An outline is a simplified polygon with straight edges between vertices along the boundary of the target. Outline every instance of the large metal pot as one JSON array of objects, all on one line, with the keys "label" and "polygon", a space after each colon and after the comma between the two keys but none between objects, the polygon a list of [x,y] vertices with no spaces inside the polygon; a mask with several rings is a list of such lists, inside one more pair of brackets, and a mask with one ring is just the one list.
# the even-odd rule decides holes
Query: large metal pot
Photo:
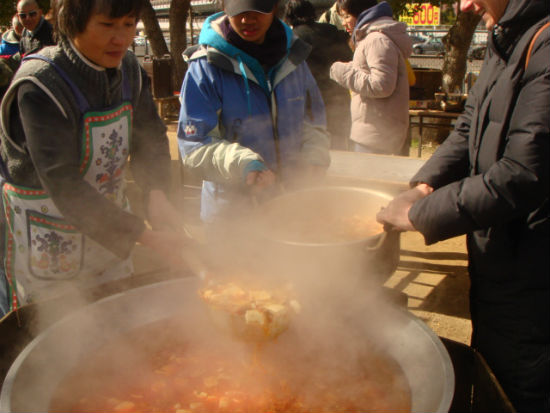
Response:
[{"label": "large metal pot", "polygon": [[312,273],[345,273],[366,274],[372,279],[383,281],[396,270],[399,259],[400,235],[397,231],[385,232],[381,227],[375,234],[349,240],[339,239],[333,241],[325,240],[297,240],[282,233],[278,227],[285,226],[288,222],[309,221],[314,222],[321,227],[326,224],[327,217],[349,217],[358,216],[375,218],[377,212],[391,200],[393,196],[373,189],[357,187],[333,186],[323,186],[285,193],[263,204],[256,219],[256,231],[268,242],[269,248],[265,248],[280,266],[286,263],[292,268],[299,267],[301,271],[308,271]]},{"label": "large metal pot", "polygon": [[[190,337],[199,337],[210,328],[207,312],[196,293],[199,286],[196,279],[189,278],[162,282],[134,289],[105,298],[74,313],[48,328],[25,347],[10,368],[3,384],[0,395],[0,412],[13,412],[47,411],[55,389],[70,370],[88,355],[120,334],[149,323],[175,316],[181,317],[182,326],[189,329]],[[366,331],[365,342],[374,340],[399,364],[411,387],[413,412],[444,412],[449,410],[454,390],[454,373],[450,358],[439,338],[421,321],[408,312],[389,306],[378,310],[373,325],[357,325],[358,329]]]}]

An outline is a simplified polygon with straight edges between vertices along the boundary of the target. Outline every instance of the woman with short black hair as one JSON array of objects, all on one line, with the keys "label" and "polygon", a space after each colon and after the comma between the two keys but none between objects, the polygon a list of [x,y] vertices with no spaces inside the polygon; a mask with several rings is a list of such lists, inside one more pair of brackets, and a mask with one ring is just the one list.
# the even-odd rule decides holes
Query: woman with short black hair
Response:
[{"label": "woman with short black hair", "polygon": [[[5,215],[5,274],[9,291],[8,302],[12,310],[19,305],[62,295],[72,290],[94,286],[132,274],[131,253],[137,241],[153,249],[175,261],[185,239],[171,228],[180,226],[179,218],[165,196],[170,184],[170,160],[166,128],[158,115],[151,95],[148,77],[128,48],[132,43],[143,0],[63,0],[57,2],[58,12],[59,43],[25,58],[2,102],[1,111],[2,121],[0,154]],[[131,213],[125,194],[125,172],[130,158],[133,178],[147,197],[147,210],[153,230],[147,228],[143,219]]]}]

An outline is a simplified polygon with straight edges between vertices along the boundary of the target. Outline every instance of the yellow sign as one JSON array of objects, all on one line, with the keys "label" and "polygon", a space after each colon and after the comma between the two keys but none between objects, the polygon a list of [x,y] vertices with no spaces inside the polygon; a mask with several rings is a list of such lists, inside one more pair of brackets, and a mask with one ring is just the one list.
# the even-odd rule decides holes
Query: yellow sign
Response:
[{"label": "yellow sign", "polygon": [[406,6],[409,11],[415,8],[419,10],[412,15],[404,14],[399,17],[399,20],[408,24],[409,25],[440,25],[440,8],[429,3],[411,3],[406,5]]}]

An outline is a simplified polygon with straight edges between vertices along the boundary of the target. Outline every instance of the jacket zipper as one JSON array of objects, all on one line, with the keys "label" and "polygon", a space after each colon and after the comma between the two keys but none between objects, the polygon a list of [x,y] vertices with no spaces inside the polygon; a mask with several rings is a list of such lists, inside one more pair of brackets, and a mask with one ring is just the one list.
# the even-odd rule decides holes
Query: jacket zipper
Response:
[{"label": "jacket zipper", "polygon": [[275,95],[274,89],[272,88],[271,81],[267,78],[267,82],[270,94],[270,109],[272,120],[272,128],[274,140],[276,160],[277,170],[278,175],[281,170],[281,160],[279,142],[279,138],[277,126],[277,121],[278,117],[276,100]]}]

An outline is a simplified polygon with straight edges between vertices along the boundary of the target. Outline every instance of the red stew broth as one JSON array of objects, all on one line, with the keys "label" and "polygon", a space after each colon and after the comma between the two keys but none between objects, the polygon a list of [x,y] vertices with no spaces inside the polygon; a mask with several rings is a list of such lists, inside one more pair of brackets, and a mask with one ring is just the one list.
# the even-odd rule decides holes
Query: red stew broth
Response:
[{"label": "red stew broth", "polygon": [[[355,359],[353,365],[346,362],[320,363],[318,355],[302,352],[297,347],[283,357],[277,352],[278,341],[261,347],[222,345],[215,339],[199,342],[192,340],[192,331],[182,331],[181,320],[170,319],[136,329],[108,343],[76,366],[62,381],[54,395],[50,408],[51,412],[141,412],[210,413],[225,412],[238,413],[243,412],[260,413],[343,412],[392,411],[408,412],[411,408],[411,393],[406,379],[398,364],[387,355],[369,348]],[[285,346],[291,338],[285,336]],[[327,369],[320,364],[332,366]]]}]

